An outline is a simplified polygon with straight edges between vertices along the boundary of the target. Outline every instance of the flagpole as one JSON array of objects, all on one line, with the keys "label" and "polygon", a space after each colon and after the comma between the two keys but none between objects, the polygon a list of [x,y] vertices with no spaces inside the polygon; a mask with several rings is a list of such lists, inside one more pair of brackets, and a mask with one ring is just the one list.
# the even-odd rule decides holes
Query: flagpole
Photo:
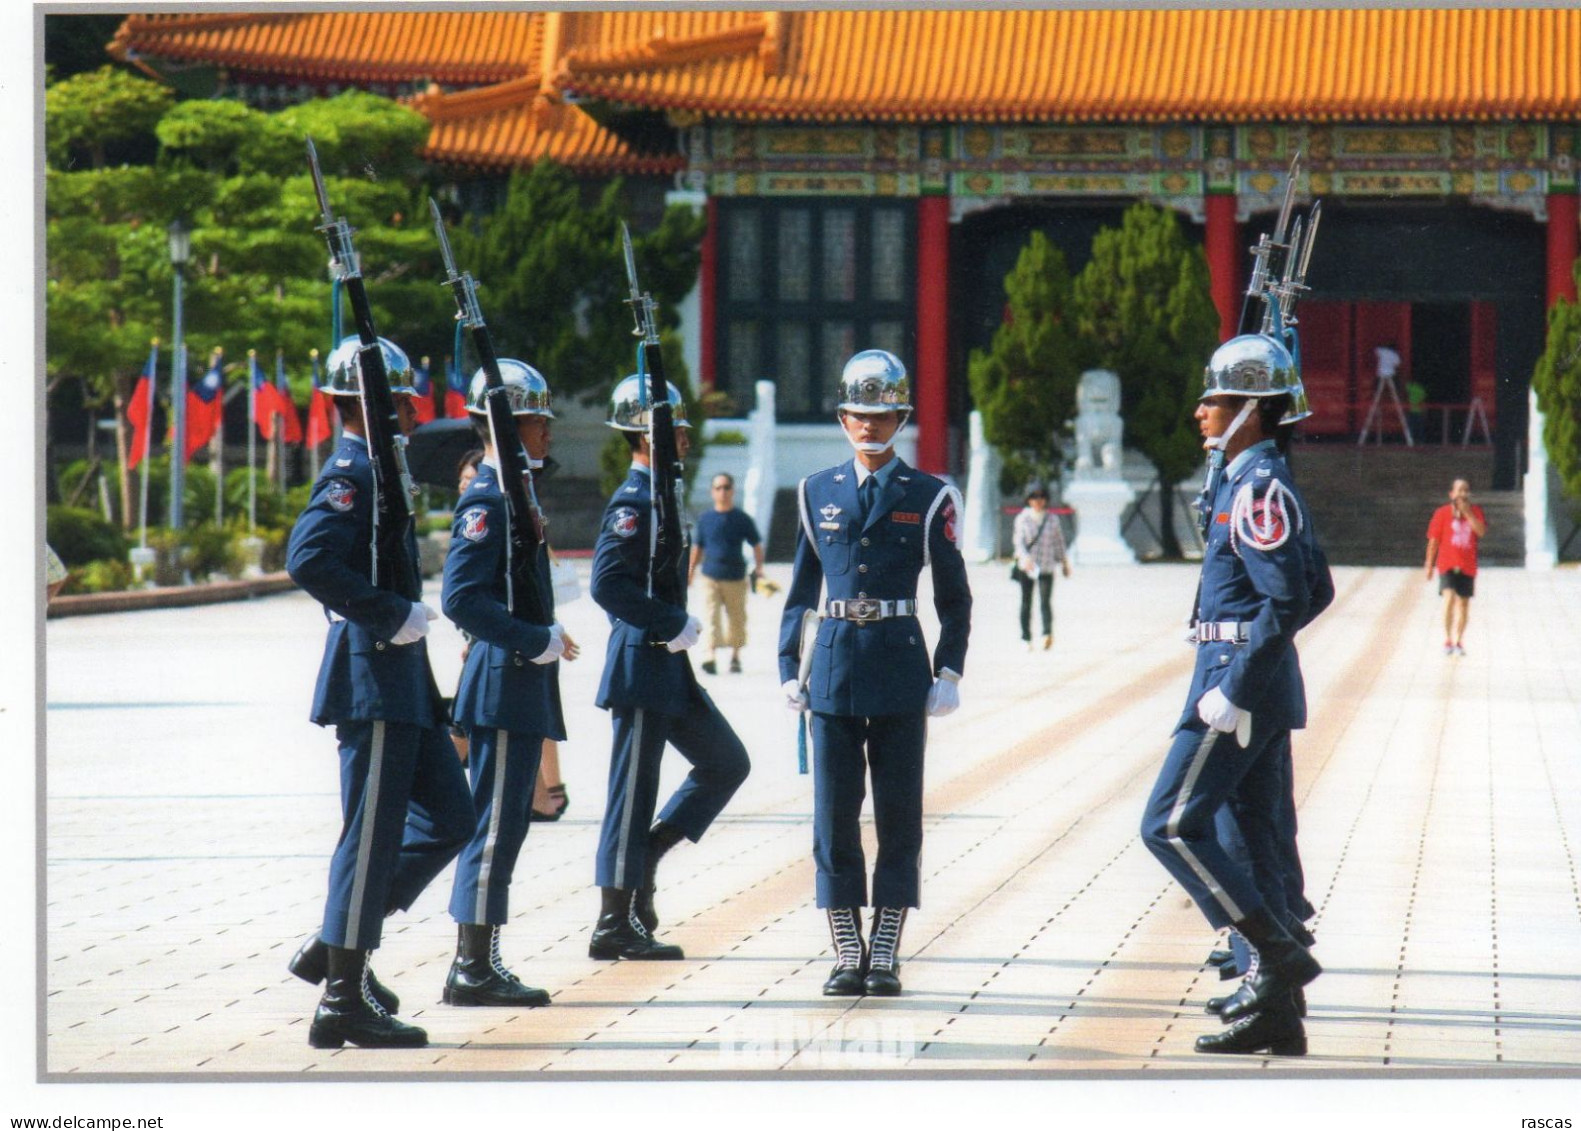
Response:
[{"label": "flagpole", "polygon": [[223,365],[219,364],[219,387],[216,393],[217,413],[218,417],[211,442],[214,474],[216,479],[216,499],[215,522],[217,528],[223,528],[224,496],[224,412],[225,392]]},{"label": "flagpole", "polygon": [[247,458],[248,478],[248,504],[249,534],[255,533],[256,523],[256,448],[257,400],[259,372],[257,366],[256,349],[249,349],[248,439],[248,454]]}]

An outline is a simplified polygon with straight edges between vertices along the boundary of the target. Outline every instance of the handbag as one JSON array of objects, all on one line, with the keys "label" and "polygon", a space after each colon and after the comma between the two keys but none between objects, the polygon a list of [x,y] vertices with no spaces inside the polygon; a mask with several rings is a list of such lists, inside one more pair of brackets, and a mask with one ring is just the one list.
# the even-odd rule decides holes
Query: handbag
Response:
[{"label": "handbag", "polygon": [[1028,576],[1021,568],[1018,561],[1013,561],[1010,573],[1010,578],[1015,582],[1020,583],[1028,579]]}]

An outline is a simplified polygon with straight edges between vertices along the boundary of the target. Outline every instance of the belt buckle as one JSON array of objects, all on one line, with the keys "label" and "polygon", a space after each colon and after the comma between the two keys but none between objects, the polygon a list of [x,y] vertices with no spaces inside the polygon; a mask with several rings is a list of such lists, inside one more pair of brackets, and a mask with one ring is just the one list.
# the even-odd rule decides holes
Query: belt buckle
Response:
[{"label": "belt buckle", "polygon": [[881,605],[877,599],[867,598],[850,599],[845,602],[846,618],[859,623],[873,622],[881,619]]}]

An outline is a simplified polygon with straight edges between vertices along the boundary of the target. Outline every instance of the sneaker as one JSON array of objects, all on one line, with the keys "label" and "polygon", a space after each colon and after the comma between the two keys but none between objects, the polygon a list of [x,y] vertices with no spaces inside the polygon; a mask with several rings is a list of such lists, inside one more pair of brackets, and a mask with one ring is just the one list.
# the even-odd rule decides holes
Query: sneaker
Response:
[{"label": "sneaker", "polygon": [[1035,647],[1031,639],[1024,642],[1026,651],[1030,653],[1035,651]]},{"label": "sneaker", "polygon": [[1455,650],[1455,646],[1450,642],[1446,641],[1443,647],[1443,654],[1446,656],[1450,656],[1454,654]]},{"label": "sneaker", "polygon": [[1053,639],[1053,635],[1044,635],[1042,647],[1044,651],[1052,649]]},{"label": "sneaker", "polygon": [[1458,656],[1464,657],[1466,653],[1462,645],[1456,644],[1454,647],[1454,654]]},{"label": "sneaker", "polygon": [[711,675],[717,675],[717,666],[714,660],[704,661],[700,666],[702,671],[706,674]]},{"label": "sneaker", "polygon": [[739,659],[733,658],[730,662],[728,671],[732,674],[742,674],[742,667]]}]

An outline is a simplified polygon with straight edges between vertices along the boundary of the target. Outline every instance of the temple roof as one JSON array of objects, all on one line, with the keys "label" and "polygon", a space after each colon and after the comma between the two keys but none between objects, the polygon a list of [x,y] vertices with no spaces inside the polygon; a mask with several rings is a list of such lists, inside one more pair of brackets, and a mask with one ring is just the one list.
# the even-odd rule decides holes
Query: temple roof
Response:
[{"label": "temple roof", "polygon": [[1581,118],[1581,9],[1376,9],[755,11],[424,11],[144,15],[127,17],[109,48],[119,58],[213,65],[319,83],[427,83],[428,91],[409,100],[434,123],[426,155],[431,160],[487,167],[522,166],[545,156],[587,170],[663,171],[680,167],[678,154],[640,154],[574,104],[585,99],[688,116],[803,121],[1377,121]]}]

